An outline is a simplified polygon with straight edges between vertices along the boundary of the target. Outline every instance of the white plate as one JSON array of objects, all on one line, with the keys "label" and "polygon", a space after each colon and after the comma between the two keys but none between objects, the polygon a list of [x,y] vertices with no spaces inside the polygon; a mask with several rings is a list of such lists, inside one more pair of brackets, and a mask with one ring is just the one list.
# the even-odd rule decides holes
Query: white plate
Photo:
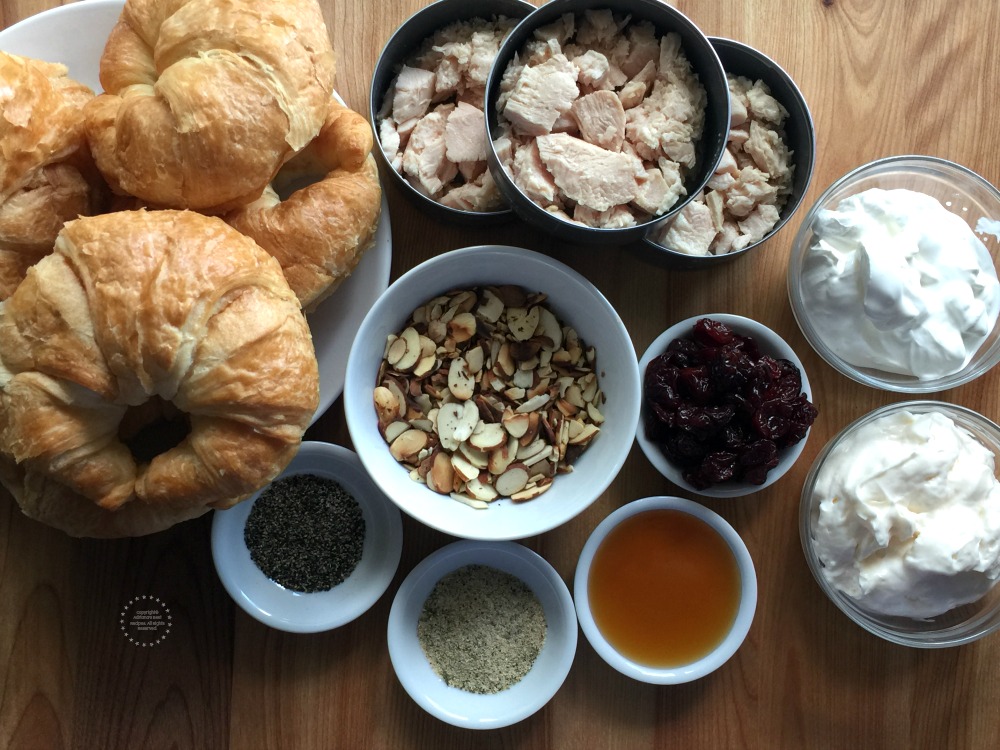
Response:
[{"label": "white plate", "polygon": [[[309,318],[320,372],[320,391],[319,406],[312,421],[317,420],[343,392],[347,359],[355,334],[370,306],[388,286],[391,261],[391,234],[387,201],[383,195],[381,218],[373,247],[366,253],[351,276]],[[120,0],[86,0],[51,9],[28,18],[0,32],[0,51],[66,64],[71,77],[100,92],[99,61],[107,38],[118,18],[124,3]]]}]

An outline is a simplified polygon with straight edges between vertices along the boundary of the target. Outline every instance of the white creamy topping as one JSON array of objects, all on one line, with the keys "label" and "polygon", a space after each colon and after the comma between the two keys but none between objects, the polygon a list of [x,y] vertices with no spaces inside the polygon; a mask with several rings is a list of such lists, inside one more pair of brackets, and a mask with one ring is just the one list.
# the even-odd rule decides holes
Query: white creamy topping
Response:
[{"label": "white creamy topping", "polygon": [[835,209],[818,212],[814,242],[804,258],[803,294],[820,338],[836,354],[853,365],[913,376],[922,380],[935,379],[961,371],[986,339],[1000,314],[1000,283],[987,248],[962,218],[948,211],[936,198],[909,190],[871,189],[843,200]]},{"label": "white creamy topping", "polygon": [[814,524],[815,547],[828,581],[868,611],[885,614],[927,619],[978,599],[995,584],[1000,573],[1000,483],[994,475],[994,455],[949,417],[937,412],[916,415],[905,411],[871,421],[837,446],[824,463],[813,492],[819,508]]}]

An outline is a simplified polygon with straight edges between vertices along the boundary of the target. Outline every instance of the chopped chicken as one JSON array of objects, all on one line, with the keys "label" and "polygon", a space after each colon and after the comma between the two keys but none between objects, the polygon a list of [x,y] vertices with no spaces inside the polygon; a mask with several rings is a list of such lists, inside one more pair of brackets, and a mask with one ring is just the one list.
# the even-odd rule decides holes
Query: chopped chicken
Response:
[{"label": "chopped chicken", "polygon": [[447,117],[446,130],[446,157],[453,162],[485,162],[487,155],[487,138],[483,112],[470,104],[459,102]]},{"label": "chopped chicken", "polygon": [[419,120],[410,137],[403,155],[403,172],[411,178],[411,183],[428,196],[434,197],[440,194],[443,189],[458,173],[456,165],[448,160],[446,154],[446,124],[451,105],[442,105]]},{"label": "chopped chicken", "polygon": [[544,205],[552,204],[556,202],[558,190],[555,181],[541,160],[537,142],[533,140],[526,145],[516,150],[513,160],[512,173],[512,179],[516,182],[529,198]]},{"label": "chopped chicken", "polygon": [[673,220],[659,241],[666,247],[685,254],[700,256],[707,255],[712,242],[716,235],[716,230],[712,220],[711,211],[704,203],[694,200],[684,207]]},{"label": "chopped chicken", "polygon": [[[552,175],[557,186],[573,201],[600,212],[605,211],[614,206],[630,202],[635,197],[637,176],[633,161],[627,154],[609,151],[567,134],[557,133],[538,137],[535,141],[542,162]],[[599,175],[600,179],[594,180],[592,175]]]},{"label": "chopped chicken", "polygon": [[790,175],[790,153],[781,136],[775,131],[755,121],[750,122],[750,137],[744,145],[744,149],[752,158],[755,164],[772,178],[780,182],[785,181]]},{"label": "chopped chicken", "polygon": [[395,83],[392,110],[394,119],[398,124],[421,117],[427,112],[433,97],[435,89],[434,85],[435,77],[434,72],[404,65],[401,69]]},{"label": "chopped chicken", "polygon": [[765,236],[777,222],[779,218],[779,211],[773,204],[761,203],[755,207],[745,219],[738,221],[738,225],[742,233],[750,238],[749,243],[757,242]]},{"label": "chopped chicken", "polygon": [[[715,235],[709,246],[709,252],[716,254],[736,252],[764,239],[779,221],[781,210],[790,191],[794,167],[792,155],[785,142],[782,128],[788,113],[763,82],[729,74],[728,78],[731,109],[731,126],[726,149],[715,171],[699,199],[708,209]],[[658,241],[667,246],[672,224],[658,232]]]},{"label": "chopped chicken", "polygon": [[697,142],[702,136],[707,95],[684,53],[678,33],[661,35],[649,21],[632,21],[631,16],[606,9],[591,10],[565,15],[535,33],[504,70],[497,105],[502,133],[499,139],[514,152],[510,159],[501,159],[513,181],[538,205],[561,218],[592,226],[621,227],[643,223],[670,210],[687,191],[683,182],[697,161]]},{"label": "chopped chicken", "polygon": [[615,151],[620,151],[625,135],[625,112],[617,95],[611,91],[597,91],[577,99],[573,104],[571,111],[583,139],[603,148]]},{"label": "chopped chicken", "polygon": [[[487,77],[502,40],[517,23],[514,19],[498,16],[491,19],[478,18],[453,22],[440,29],[422,42],[417,53],[407,60],[386,93],[376,118],[379,143],[390,165],[420,191],[435,200],[466,210],[494,210],[499,202],[499,194],[491,178],[487,178],[487,139],[483,110]],[[503,82],[512,88],[515,77]],[[448,193],[457,190],[456,196],[448,200]],[[512,158],[507,141],[507,162]]]},{"label": "chopped chicken", "polygon": [[577,83],[577,70],[564,55],[559,54],[538,65],[524,68],[513,88],[503,110],[504,116],[511,122],[515,130],[527,135],[541,136],[551,132],[553,126],[559,116],[568,111],[579,94]]}]

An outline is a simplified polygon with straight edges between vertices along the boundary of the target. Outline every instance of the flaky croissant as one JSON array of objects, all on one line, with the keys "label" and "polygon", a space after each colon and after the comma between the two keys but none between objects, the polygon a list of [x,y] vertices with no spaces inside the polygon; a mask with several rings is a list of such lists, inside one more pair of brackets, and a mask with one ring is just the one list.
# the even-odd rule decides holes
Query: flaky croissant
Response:
[{"label": "flaky croissant", "polygon": [[[283,167],[274,182],[257,201],[223,216],[227,222],[256,241],[279,261],[290,285],[305,309],[312,310],[346,279],[373,242],[381,211],[381,189],[376,166],[371,156],[374,136],[366,119],[333,99],[330,104],[325,123],[317,138]],[[278,193],[290,193],[284,201]]]},{"label": "flaky croissant", "polygon": [[[121,536],[151,533],[214,508],[228,507],[253,493],[280,472],[293,457],[318,403],[318,371],[310,333],[299,305],[275,260],[221,220],[186,211],[122,212],[70,221],[59,235],[53,252],[30,269],[25,280],[0,307],[0,479],[28,515],[77,536]],[[161,415],[168,404],[187,416],[188,434],[147,462],[122,441],[126,433]]]},{"label": "flaky croissant", "polygon": [[104,92],[86,108],[87,134],[99,168],[115,190],[163,207],[188,208],[217,213],[257,199],[286,159],[313,139],[322,125],[333,86],[335,66],[332,48],[317,0],[128,0],[107,42],[99,69]]},{"label": "flaky croissant", "polygon": [[10,295],[24,276],[26,269],[51,250],[56,237],[65,221],[97,212],[105,190],[91,160],[83,128],[82,107],[95,96],[89,88],[69,78],[65,66],[0,52],[0,301]]}]

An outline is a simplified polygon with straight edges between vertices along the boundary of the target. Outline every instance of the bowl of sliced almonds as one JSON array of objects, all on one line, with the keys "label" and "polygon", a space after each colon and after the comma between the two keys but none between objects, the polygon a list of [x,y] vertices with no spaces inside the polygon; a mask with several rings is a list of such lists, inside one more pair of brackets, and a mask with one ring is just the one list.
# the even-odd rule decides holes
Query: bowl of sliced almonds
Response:
[{"label": "bowl of sliced almonds", "polygon": [[344,399],[346,420],[356,452],[382,491],[406,513],[436,529],[461,538],[488,540],[518,539],[536,535],[568,521],[594,502],[614,479],[628,455],[639,417],[640,381],[636,354],[628,333],[614,308],[592,283],[572,269],[542,254],[508,246],[479,246],[452,251],[432,258],[397,279],[374,305],[360,327],[348,360]]}]

